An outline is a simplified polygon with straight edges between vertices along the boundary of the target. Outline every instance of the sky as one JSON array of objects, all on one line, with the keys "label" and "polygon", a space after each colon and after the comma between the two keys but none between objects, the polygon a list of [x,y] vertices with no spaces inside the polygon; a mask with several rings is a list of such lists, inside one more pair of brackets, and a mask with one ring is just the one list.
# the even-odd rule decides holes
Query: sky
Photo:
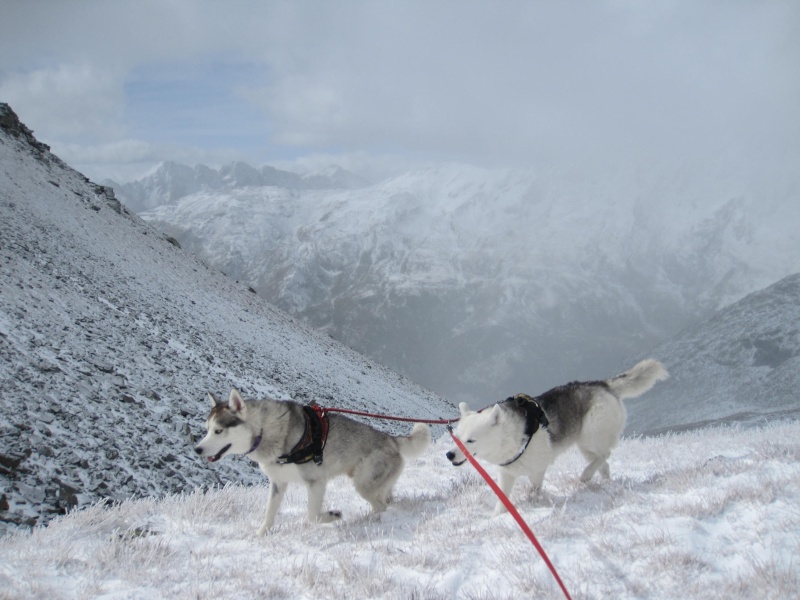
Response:
[{"label": "sky", "polygon": [[615,161],[733,160],[748,163],[798,162],[800,146],[800,4],[793,0],[739,1],[689,0],[558,2],[447,0],[292,2],[238,0],[226,3],[197,0],[0,0],[0,101],[8,102],[26,124],[63,159],[93,178],[135,179],[162,160],[217,166],[236,160],[308,171],[335,163],[373,179],[432,162],[466,162],[482,166],[526,168],[547,161],[602,165]]}]

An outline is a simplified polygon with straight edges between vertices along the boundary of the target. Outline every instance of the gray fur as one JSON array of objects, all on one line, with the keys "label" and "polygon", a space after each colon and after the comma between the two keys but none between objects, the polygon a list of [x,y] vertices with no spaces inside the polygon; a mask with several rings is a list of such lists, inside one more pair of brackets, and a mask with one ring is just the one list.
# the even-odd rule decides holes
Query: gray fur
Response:
[{"label": "gray fur", "polygon": [[[271,528],[288,484],[292,482],[302,482],[308,487],[308,517],[310,521],[324,523],[339,519],[342,514],[337,510],[323,510],[324,493],[328,480],[341,475],[350,476],[358,493],[370,503],[374,512],[379,513],[385,510],[391,500],[392,489],[404,466],[404,460],[420,456],[430,442],[430,428],[417,423],[409,436],[392,436],[337,413],[330,413],[328,435],[321,465],[312,461],[302,464],[278,464],[278,457],[288,454],[305,433],[305,421],[302,405],[294,402],[273,400],[243,401],[237,390],[232,390],[228,404],[223,404],[211,396],[213,406],[207,421],[208,433],[195,449],[196,453],[212,462],[229,454],[247,454],[270,480],[269,498],[264,520],[258,532],[261,536]],[[262,440],[253,451],[248,453],[260,435]]]},{"label": "gray fur", "polygon": [[[549,422],[548,427],[537,430],[528,442],[525,432],[525,410],[513,403],[505,402],[479,412],[471,411],[463,402],[457,434],[474,456],[500,466],[500,487],[508,496],[517,477],[523,475],[528,476],[536,490],[541,489],[545,472],[561,452],[575,444],[589,462],[580,477],[586,483],[598,472],[606,479],[610,477],[610,470],[607,460],[618,442],[624,427],[626,414],[622,399],[638,396],[651,389],[656,382],[664,379],[669,375],[658,361],[649,359],[642,361],[626,372],[604,381],[574,382],[554,388],[535,398]],[[466,458],[457,447],[447,452],[447,458],[456,466],[462,465]],[[505,506],[499,501],[494,512],[504,512]],[[516,456],[520,457],[509,464],[504,464]],[[526,448],[520,455],[520,448]]]}]

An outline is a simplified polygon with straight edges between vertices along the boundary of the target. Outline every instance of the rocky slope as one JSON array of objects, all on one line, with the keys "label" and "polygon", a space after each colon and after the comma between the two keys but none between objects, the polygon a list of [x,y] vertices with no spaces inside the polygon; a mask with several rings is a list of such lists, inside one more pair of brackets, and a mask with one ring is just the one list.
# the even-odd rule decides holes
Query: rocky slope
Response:
[{"label": "rocky slope", "polygon": [[[44,522],[54,514],[103,499],[165,495],[232,481],[261,482],[263,478],[248,459],[236,459],[208,467],[192,454],[193,440],[202,432],[207,409],[206,390],[225,396],[233,385],[250,397],[259,395],[423,417],[439,417],[452,409],[444,400],[287,316],[242,285],[207,267],[121,205],[110,188],[95,185],[51,154],[17,118],[8,105],[0,104],[0,417],[0,529]],[[406,429],[382,424],[384,429]]]},{"label": "rocky slope", "polygon": [[795,274],[748,296],[722,310],[708,321],[687,329],[655,349],[651,354],[662,360],[671,372],[671,377],[641,398],[627,401],[629,415],[627,434],[656,433],[660,431],[690,429],[721,422],[736,422],[746,424],[761,424],[769,420],[800,417],[800,398],[797,393],[800,385],[800,274]]}]

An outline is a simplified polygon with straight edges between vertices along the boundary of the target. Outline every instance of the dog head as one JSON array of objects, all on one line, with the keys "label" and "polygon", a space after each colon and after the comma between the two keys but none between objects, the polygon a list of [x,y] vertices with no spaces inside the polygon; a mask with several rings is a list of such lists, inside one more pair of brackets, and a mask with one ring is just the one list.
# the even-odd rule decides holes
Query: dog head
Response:
[{"label": "dog head", "polygon": [[246,454],[252,443],[252,434],[246,424],[247,406],[236,389],[231,391],[228,403],[224,403],[220,401],[209,392],[208,396],[212,404],[212,408],[206,423],[207,434],[195,448],[196,454],[206,458],[208,462],[215,462],[229,454]]},{"label": "dog head", "polygon": [[[456,433],[457,437],[463,442],[473,456],[481,457],[490,462],[495,462],[496,457],[500,455],[507,444],[504,440],[512,433],[504,425],[508,420],[501,405],[496,403],[492,408],[477,412],[470,410],[466,404],[462,402],[459,406],[461,415]],[[460,466],[467,460],[460,448],[456,447],[446,453],[446,457],[455,466]]]}]

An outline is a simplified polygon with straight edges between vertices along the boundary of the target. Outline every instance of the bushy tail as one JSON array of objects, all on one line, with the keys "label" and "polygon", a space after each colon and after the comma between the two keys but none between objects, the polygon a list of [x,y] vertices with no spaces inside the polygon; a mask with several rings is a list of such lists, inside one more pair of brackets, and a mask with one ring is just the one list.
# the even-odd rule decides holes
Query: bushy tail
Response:
[{"label": "bushy tail", "polygon": [[399,444],[400,452],[404,459],[411,459],[420,456],[426,449],[431,441],[431,434],[430,427],[421,423],[416,423],[414,426],[410,435],[396,438]]},{"label": "bushy tail", "polygon": [[638,397],[652,388],[657,381],[662,381],[668,377],[668,373],[661,363],[653,359],[646,359],[637,364],[629,370],[606,381],[609,386],[615,395],[621,399]]}]

